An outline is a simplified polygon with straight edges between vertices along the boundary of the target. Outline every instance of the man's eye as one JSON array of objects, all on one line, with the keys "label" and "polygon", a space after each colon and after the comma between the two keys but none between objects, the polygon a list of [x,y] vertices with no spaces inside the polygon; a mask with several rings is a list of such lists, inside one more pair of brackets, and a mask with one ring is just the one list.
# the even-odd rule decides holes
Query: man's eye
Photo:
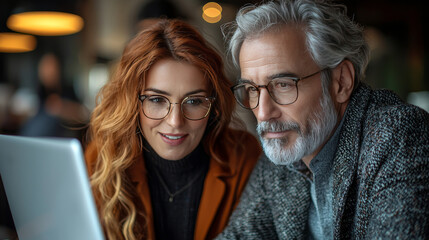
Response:
[{"label": "man's eye", "polygon": [[249,92],[253,92],[257,91],[257,88],[251,85],[247,86],[246,87],[246,91]]},{"label": "man's eye", "polygon": [[277,89],[283,90],[292,88],[293,86],[294,88],[295,83],[292,81],[278,81],[274,82],[274,88]]}]

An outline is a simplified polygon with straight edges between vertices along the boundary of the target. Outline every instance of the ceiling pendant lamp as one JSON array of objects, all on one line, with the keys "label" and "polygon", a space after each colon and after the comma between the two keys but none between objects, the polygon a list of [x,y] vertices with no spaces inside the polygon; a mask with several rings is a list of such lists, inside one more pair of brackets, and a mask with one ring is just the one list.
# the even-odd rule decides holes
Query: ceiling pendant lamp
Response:
[{"label": "ceiling pendant lamp", "polygon": [[14,8],[11,13],[6,22],[7,27],[13,31],[35,35],[44,36],[59,36],[73,34],[81,31],[84,25],[84,20],[79,15],[75,14],[76,10],[76,4],[70,1],[42,0],[35,1],[33,0],[21,0]]},{"label": "ceiling pendant lamp", "polygon": [[12,30],[19,32],[43,36],[54,36],[67,35],[79,32],[83,28],[84,24],[83,19],[79,16],[71,13],[51,11],[30,11],[24,12],[17,13],[10,15],[7,21],[7,26]]},{"label": "ceiling pendant lamp", "polygon": [[1,32],[0,35],[0,52],[12,53],[16,53],[32,51],[36,48],[36,38],[33,36],[24,34],[7,32]]}]

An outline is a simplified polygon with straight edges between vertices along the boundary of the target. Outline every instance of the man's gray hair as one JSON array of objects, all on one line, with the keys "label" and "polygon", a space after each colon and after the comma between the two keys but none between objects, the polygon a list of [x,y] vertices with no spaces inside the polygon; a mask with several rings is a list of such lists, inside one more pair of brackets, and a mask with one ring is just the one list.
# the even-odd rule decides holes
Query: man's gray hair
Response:
[{"label": "man's gray hair", "polygon": [[278,1],[272,1],[258,5],[247,5],[241,8],[238,13],[235,21],[225,25],[222,28],[225,38],[229,39],[229,44],[228,51],[232,58],[233,64],[239,69],[239,54],[241,46],[246,39],[256,38],[262,33],[273,30],[281,30],[280,28],[285,25],[291,25],[303,28],[306,38],[306,44],[310,54],[314,61],[321,69],[328,68],[333,68],[346,59],[352,62],[355,69],[355,86],[364,79],[365,72],[369,59],[369,48],[365,40],[362,28],[351,20],[346,16],[346,7],[342,5],[333,4],[328,1],[312,0],[280,0]]}]

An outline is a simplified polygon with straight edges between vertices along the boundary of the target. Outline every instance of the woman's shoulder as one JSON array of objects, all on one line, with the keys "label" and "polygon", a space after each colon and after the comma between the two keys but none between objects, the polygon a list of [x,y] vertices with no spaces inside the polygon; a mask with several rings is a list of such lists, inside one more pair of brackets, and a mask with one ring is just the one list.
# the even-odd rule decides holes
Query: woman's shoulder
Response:
[{"label": "woman's shoulder", "polygon": [[94,166],[96,162],[98,155],[98,151],[95,142],[90,142],[85,148],[85,150],[84,155],[88,173],[91,175],[94,171]]},{"label": "woman's shoulder", "polygon": [[229,129],[229,134],[232,139],[232,143],[225,146],[229,156],[229,162],[232,164],[240,164],[240,165],[245,163],[251,165],[250,163],[256,163],[260,156],[262,152],[262,148],[259,142],[255,136],[247,131],[243,130],[233,129]]},{"label": "woman's shoulder", "polygon": [[245,130],[239,129],[229,129],[231,136],[237,140],[238,141],[237,144],[244,143],[242,144],[247,144],[257,146],[261,145],[260,144],[256,137],[251,133]]}]

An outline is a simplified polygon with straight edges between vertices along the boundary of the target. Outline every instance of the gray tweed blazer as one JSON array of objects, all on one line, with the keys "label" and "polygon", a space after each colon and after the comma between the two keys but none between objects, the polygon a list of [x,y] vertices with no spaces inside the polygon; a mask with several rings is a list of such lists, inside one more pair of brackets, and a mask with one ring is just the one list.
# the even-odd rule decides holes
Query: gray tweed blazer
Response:
[{"label": "gray tweed blazer", "polygon": [[[405,104],[393,93],[386,90],[371,90],[367,85],[361,85],[352,95],[340,135],[339,144],[334,158],[333,195],[334,239],[429,239],[429,114],[417,107]],[[216,239],[304,239],[308,237],[308,209],[310,201],[309,183],[299,174],[290,170],[285,166],[276,166],[263,157],[258,162],[226,229]]]}]

